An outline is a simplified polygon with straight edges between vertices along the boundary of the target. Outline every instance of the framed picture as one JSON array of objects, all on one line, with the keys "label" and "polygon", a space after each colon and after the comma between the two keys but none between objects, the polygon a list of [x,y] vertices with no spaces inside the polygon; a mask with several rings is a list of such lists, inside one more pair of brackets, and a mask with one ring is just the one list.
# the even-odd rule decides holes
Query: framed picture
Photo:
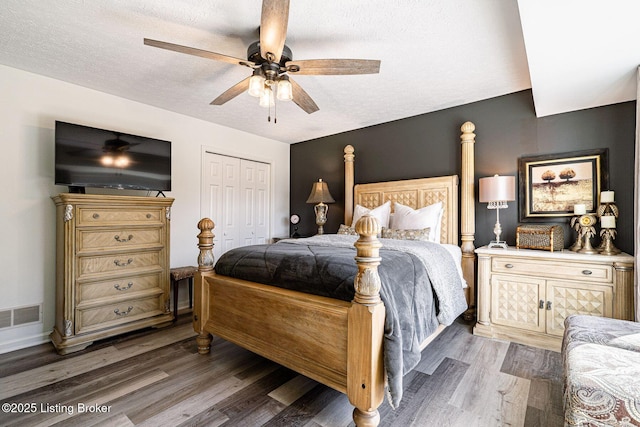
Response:
[{"label": "framed picture", "polygon": [[520,221],[527,222],[557,221],[559,217],[569,217],[573,215],[573,205],[578,204],[585,204],[588,213],[596,211],[599,203],[599,196],[602,189],[606,189],[608,184],[608,149],[593,150],[519,158],[518,164],[519,186],[519,203]]}]

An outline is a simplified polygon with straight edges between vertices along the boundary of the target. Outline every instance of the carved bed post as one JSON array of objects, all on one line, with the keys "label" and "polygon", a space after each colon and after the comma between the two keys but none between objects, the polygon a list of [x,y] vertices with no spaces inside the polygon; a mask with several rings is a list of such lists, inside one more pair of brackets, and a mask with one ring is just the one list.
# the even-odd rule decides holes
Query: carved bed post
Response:
[{"label": "carved bed post", "polygon": [[354,188],[354,146],[348,145],[344,147],[345,178],[345,198],[344,225],[350,226],[353,218],[354,196],[353,192]]},{"label": "carved bed post", "polygon": [[468,285],[469,292],[468,299],[469,308],[465,314],[465,319],[470,320],[473,318],[475,307],[475,251],[474,241],[475,227],[475,178],[474,163],[475,125],[468,121],[461,126],[462,161],[461,170],[461,238],[462,264],[463,275]]},{"label": "carved bed post", "polygon": [[214,235],[212,231],[215,226],[214,222],[208,218],[204,218],[199,221],[197,227],[201,230],[198,236],[198,246],[200,250],[198,257],[198,272],[195,276],[194,285],[194,304],[193,325],[195,332],[199,334],[196,339],[199,354],[207,354],[210,350],[210,346],[212,339],[212,335],[204,331],[204,324],[209,317],[208,313],[209,289],[203,278],[203,273],[213,271],[214,260],[213,251],[213,241]]},{"label": "carved bed post", "polygon": [[379,424],[380,416],[377,408],[382,402],[384,395],[383,348],[385,309],[379,294],[381,282],[376,268],[380,263],[379,250],[382,245],[376,236],[381,230],[379,223],[373,216],[365,215],[356,223],[355,228],[360,237],[355,244],[358,273],[354,281],[355,297],[349,310],[348,319],[347,394],[351,403],[355,406],[353,417],[355,424],[359,427],[374,427]]}]

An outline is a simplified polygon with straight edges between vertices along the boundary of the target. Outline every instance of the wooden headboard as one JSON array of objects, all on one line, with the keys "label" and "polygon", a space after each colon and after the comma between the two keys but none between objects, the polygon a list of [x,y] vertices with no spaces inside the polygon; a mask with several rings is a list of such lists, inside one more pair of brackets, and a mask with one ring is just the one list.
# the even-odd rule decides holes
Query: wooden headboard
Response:
[{"label": "wooden headboard", "polygon": [[458,245],[458,175],[449,176],[364,184],[354,185],[354,203],[371,209],[381,205],[388,201],[392,201],[391,208],[393,213],[394,201],[414,209],[418,209],[442,201],[444,210],[442,218],[441,237],[441,242]]},{"label": "wooden headboard", "polygon": [[460,246],[462,253],[462,268],[465,279],[469,285],[467,299],[471,310],[475,304],[475,248],[474,244],[475,232],[475,203],[474,166],[475,124],[466,121],[461,127],[462,158],[461,163],[460,180],[457,175],[354,185],[354,148],[349,145],[344,148],[345,176],[345,224],[351,225],[354,203],[370,209],[381,205],[389,200],[398,202],[416,209],[442,201],[445,211],[442,219],[441,242]]}]

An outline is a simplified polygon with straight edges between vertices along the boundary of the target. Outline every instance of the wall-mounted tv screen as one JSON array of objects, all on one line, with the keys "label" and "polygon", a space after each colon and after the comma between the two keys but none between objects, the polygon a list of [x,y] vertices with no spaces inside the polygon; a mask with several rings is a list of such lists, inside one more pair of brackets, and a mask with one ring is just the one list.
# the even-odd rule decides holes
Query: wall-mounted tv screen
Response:
[{"label": "wall-mounted tv screen", "polygon": [[171,191],[171,142],[167,141],[79,125],[56,120],[55,133],[55,185],[68,185],[71,192],[83,192],[84,187],[126,189],[156,191]]}]

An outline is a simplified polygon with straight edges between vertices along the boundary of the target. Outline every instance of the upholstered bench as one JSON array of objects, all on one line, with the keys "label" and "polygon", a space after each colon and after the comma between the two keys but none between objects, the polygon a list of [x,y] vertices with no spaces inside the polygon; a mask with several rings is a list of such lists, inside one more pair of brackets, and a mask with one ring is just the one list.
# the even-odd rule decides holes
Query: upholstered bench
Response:
[{"label": "upholstered bench", "polygon": [[564,389],[563,400],[565,412],[565,426],[640,426],[640,323],[585,315],[573,315],[565,319],[565,329],[562,347],[562,356],[564,367]]},{"label": "upholstered bench", "polygon": [[178,307],[178,293],[179,283],[183,280],[188,280],[189,298],[189,307],[192,308],[193,298],[193,277],[197,270],[197,267],[191,266],[184,267],[170,268],[170,280],[173,291],[173,301],[174,323],[177,319]]}]

